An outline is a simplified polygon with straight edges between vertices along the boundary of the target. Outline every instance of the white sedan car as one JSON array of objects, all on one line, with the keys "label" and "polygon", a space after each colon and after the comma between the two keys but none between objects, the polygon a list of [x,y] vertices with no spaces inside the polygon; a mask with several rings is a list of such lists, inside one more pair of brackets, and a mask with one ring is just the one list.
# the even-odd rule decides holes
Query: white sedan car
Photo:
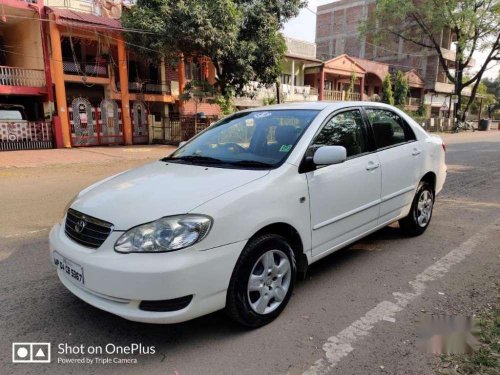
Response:
[{"label": "white sedan car", "polygon": [[76,296],[94,306],[130,320],[154,323],[174,323],[184,321],[225,308],[231,317],[246,326],[256,327],[269,323],[281,313],[290,299],[296,278],[305,274],[308,265],[397,220],[403,232],[409,235],[421,235],[430,224],[435,196],[441,191],[446,177],[445,146],[440,138],[428,134],[404,112],[387,105],[367,102],[319,103],[279,105],[239,112],[216,123],[162,160],[119,174],[92,185],[78,194],[69,205],[62,222],[55,225],[50,234],[50,252],[60,280]]}]

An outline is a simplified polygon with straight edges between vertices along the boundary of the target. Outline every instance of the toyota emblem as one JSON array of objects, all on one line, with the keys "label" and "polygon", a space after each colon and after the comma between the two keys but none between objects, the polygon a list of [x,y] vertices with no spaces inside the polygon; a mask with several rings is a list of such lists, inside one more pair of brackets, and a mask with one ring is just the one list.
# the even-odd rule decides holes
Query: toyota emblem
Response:
[{"label": "toyota emblem", "polygon": [[83,219],[81,219],[75,224],[74,229],[77,233],[81,233],[85,228],[87,224]]}]

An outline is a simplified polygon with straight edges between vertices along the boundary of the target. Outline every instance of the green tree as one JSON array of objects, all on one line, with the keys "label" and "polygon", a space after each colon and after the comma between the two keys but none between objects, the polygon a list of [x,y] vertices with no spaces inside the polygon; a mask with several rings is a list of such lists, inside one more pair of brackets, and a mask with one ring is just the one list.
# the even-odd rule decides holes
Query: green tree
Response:
[{"label": "green tree", "polygon": [[394,88],[394,102],[396,106],[400,106],[402,107],[406,104],[406,100],[409,94],[409,85],[407,79],[402,71],[398,70],[395,75]]},{"label": "green tree", "polygon": [[495,113],[497,113],[500,109],[500,71],[496,78],[487,79],[489,78],[483,79],[482,83],[486,86],[486,90],[487,94],[491,96],[495,100],[486,107],[488,112],[488,117],[492,118],[495,117]]},{"label": "green tree", "polygon": [[488,92],[488,88],[486,84],[482,81],[479,85],[477,92],[477,96],[473,103],[470,106],[470,113],[475,114],[479,114],[480,111],[484,116],[486,112],[485,109],[488,110],[496,101],[495,95]]},{"label": "green tree", "polygon": [[394,98],[392,88],[392,82],[390,74],[387,74],[382,84],[382,95],[381,100],[382,102],[387,104],[394,105]]},{"label": "green tree", "polygon": [[[178,99],[185,101],[194,101],[195,105],[195,113],[198,114],[198,108],[200,103],[204,102],[212,104],[216,103],[216,93],[215,89],[211,84],[206,81],[200,80],[192,80],[187,83],[182,94]],[[198,131],[198,117],[196,114],[195,119],[195,133],[199,132]]]},{"label": "green tree", "polygon": [[[448,0],[444,1],[434,0],[378,0],[374,12],[362,29],[363,33],[374,40],[375,44],[382,44],[386,46],[391,41],[397,42],[400,38],[406,43],[412,44],[431,51],[437,55],[441,69],[449,80],[455,86],[454,91],[458,98],[457,108],[465,108],[462,112],[462,118],[473,102],[483,75],[490,63],[500,60],[500,2],[496,0]],[[452,32],[455,43],[455,59],[454,64],[449,64],[443,53],[441,39],[443,32]],[[474,52],[482,51],[487,56],[481,66],[476,66],[477,71],[467,80],[462,79],[472,61]],[[464,87],[472,86],[471,95],[468,99],[462,94]]]},{"label": "green tree", "polygon": [[174,61],[181,54],[186,57],[206,56],[212,60],[216,70],[216,87],[219,93],[227,98],[239,94],[243,94],[246,84],[251,81],[258,81],[264,84],[274,84],[282,72],[280,66],[286,50],[285,40],[279,31],[287,20],[297,15],[301,7],[306,6],[304,0],[160,0],[138,0],[137,5],[123,14],[122,23],[125,28],[143,31],[126,33],[128,41],[144,47],[136,51],[147,57],[158,59],[165,55],[169,61]]},{"label": "green tree", "polygon": [[236,111],[236,107],[234,105],[232,98],[228,97],[225,97],[221,95],[217,95],[215,101],[216,104],[220,106],[221,111],[224,116],[228,116]]},{"label": "green tree", "polygon": [[357,80],[357,76],[355,71],[352,71],[350,77],[349,85],[347,90],[348,96],[351,96],[352,93],[354,93],[355,85]]}]

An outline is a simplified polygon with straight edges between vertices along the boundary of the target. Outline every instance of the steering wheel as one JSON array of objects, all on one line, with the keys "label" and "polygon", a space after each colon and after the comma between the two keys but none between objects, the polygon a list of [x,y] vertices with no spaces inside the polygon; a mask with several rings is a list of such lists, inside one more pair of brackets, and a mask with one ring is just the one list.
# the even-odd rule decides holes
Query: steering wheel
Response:
[{"label": "steering wheel", "polygon": [[218,146],[220,147],[227,151],[237,154],[242,153],[246,151],[243,147],[236,143],[227,143]]}]

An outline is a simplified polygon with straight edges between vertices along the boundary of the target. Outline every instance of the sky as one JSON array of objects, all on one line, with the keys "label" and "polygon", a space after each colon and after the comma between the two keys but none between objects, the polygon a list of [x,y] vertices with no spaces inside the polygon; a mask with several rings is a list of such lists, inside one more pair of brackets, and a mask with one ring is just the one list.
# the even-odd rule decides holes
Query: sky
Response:
[{"label": "sky", "polygon": [[[309,0],[308,7],[304,9],[302,9],[298,17],[289,21],[284,28],[284,34],[292,38],[303,40],[311,42],[315,42],[316,18],[315,14],[317,6],[333,2],[336,0]],[[498,77],[500,69],[500,64],[497,63],[494,67],[492,63],[489,70],[485,73],[484,77],[493,78]],[[477,63],[482,65],[481,63],[486,57],[484,53],[477,53],[475,56]]]}]

